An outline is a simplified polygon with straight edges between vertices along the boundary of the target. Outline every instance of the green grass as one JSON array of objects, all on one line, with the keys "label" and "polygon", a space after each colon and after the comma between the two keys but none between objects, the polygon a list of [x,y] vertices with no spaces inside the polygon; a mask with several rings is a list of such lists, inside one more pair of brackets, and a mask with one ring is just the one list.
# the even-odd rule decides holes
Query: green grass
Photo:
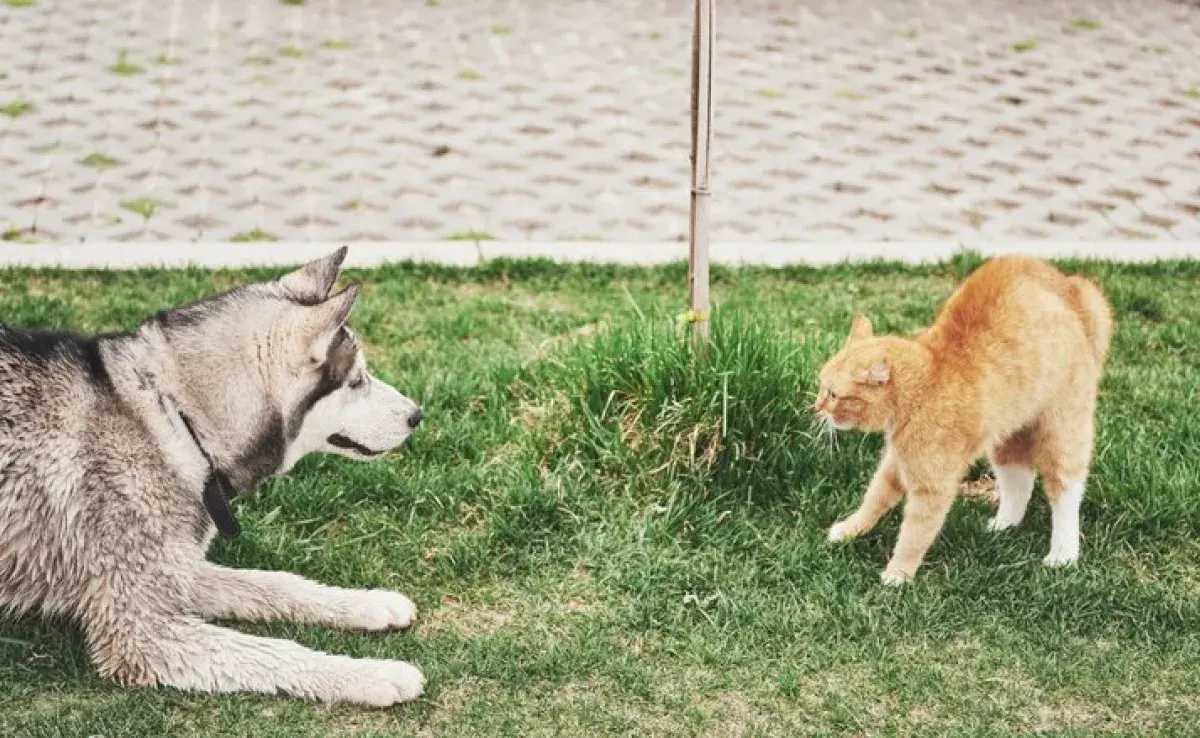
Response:
[{"label": "green grass", "polygon": [[1081,30],[1092,31],[1099,30],[1103,25],[1098,21],[1093,19],[1080,17],[1071,22],[1070,26],[1075,29]]},{"label": "green grass", "polygon": [[128,52],[124,50],[119,52],[117,60],[114,65],[108,67],[108,71],[119,76],[132,76],[140,74],[144,72],[144,68],[137,64],[129,61]]},{"label": "green grass", "polygon": [[490,241],[497,240],[494,236],[485,232],[465,231],[463,232],[455,232],[443,237],[441,240],[448,241]]},{"label": "green grass", "polygon": [[456,75],[457,79],[465,81],[474,81],[482,79],[483,74],[474,69],[462,69]]},{"label": "green grass", "polygon": [[275,234],[265,231],[259,228],[254,228],[253,230],[236,234],[230,238],[231,242],[238,243],[261,242],[275,242],[281,240]]},{"label": "green grass", "polygon": [[134,198],[120,201],[120,207],[125,210],[140,215],[144,218],[149,219],[160,209],[164,206],[164,203],[151,198]]},{"label": "green grass", "polygon": [[3,0],[3,4],[7,7],[14,8],[28,8],[36,6],[38,0]]},{"label": "green grass", "polygon": [[1014,52],[1019,53],[1024,53],[1032,51],[1039,47],[1040,41],[1037,39],[1028,39],[1013,43],[1011,47]]},{"label": "green grass", "polygon": [[297,59],[302,58],[305,54],[304,49],[293,45],[285,45],[279,47],[278,50],[279,55],[284,57]]},{"label": "green grass", "polygon": [[33,111],[34,107],[32,103],[24,100],[17,100],[0,106],[0,114],[10,118],[18,118]]},{"label": "green grass", "polygon": [[99,152],[95,152],[80,160],[79,164],[87,167],[101,169],[106,169],[118,166],[121,162],[114,158]]},{"label": "green grass", "polygon": [[[405,266],[349,274],[366,285],[354,318],[377,372],[423,403],[429,421],[402,452],[372,466],[316,457],[239,503],[245,534],[214,546],[213,558],[229,565],[289,570],[339,586],[393,587],[414,597],[422,613],[411,634],[369,635],[282,624],[236,626],[340,653],[412,659],[428,673],[426,699],[381,713],[254,696],[212,696],[118,688],[93,675],[77,633],[64,622],[0,619],[0,736],[559,735],[832,735],[1191,734],[1200,716],[1200,425],[1200,265],[1083,266],[1110,294],[1119,326],[1101,403],[1097,460],[1084,507],[1083,559],[1075,570],[1047,571],[1039,563],[1049,544],[1048,512],[1039,495],[1021,529],[999,537],[984,531],[989,506],[975,499],[958,502],[916,583],[897,592],[877,582],[898,528],[895,515],[860,542],[832,548],[823,541],[826,527],[857,504],[880,448],[879,438],[844,434],[832,448],[812,438],[809,410],[816,368],[840,343],[854,311],[868,312],[879,330],[908,332],[925,324],[974,262],[966,258],[942,266],[713,271],[717,310],[711,350],[696,358],[673,316],[683,310],[687,269],[679,265],[650,270],[496,262],[474,270]],[[0,273],[0,312],[6,324],[87,331],[133,329],[144,315],[268,274],[190,271],[110,274],[9,270]]]}]

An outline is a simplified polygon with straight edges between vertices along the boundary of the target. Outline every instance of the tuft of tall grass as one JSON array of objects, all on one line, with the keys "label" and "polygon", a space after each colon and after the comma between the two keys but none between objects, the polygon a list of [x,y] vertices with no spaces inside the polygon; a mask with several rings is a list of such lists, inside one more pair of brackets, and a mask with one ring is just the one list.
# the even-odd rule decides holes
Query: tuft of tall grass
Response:
[{"label": "tuft of tall grass", "polygon": [[607,494],[621,494],[667,506],[667,516],[717,498],[763,503],[789,496],[798,487],[828,482],[849,491],[856,488],[863,457],[876,447],[875,441],[853,444],[849,454],[832,454],[833,439],[819,434],[811,412],[817,370],[836,346],[825,333],[813,340],[793,336],[789,327],[762,313],[734,308],[713,313],[710,344],[697,351],[686,328],[667,316],[629,313],[587,340],[572,343],[532,368],[526,384],[538,388],[544,404],[555,407],[542,451],[551,463],[582,471]]}]

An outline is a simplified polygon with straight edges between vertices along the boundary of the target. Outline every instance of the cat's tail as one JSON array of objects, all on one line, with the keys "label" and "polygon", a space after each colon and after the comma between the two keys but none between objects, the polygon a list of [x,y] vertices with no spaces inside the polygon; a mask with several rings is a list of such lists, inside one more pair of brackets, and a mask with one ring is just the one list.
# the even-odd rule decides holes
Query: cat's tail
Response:
[{"label": "cat's tail", "polygon": [[1105,363],[1111,343],[1113,328],[1113,320],[1110,307],[1099,287],[1088,279],[1078,276],[1068,277],[1070,303],[1081,318],[1085,331],[1092,345],[1096,358],[1101,366]]}]

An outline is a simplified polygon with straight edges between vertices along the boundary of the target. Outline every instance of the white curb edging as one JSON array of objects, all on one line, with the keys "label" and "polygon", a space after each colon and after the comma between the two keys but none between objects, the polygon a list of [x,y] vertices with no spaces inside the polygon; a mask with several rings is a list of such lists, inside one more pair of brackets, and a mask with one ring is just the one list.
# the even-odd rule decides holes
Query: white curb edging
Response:
[{"label": "white curb edging", "polygon": [[[779,267],[795,265],[825,266],[848,262],[882,260],[913,264],[944,261],[967,250],[986,256],[1021,253],[1047,258],[1078,258],[1128,262],[1200,259],[1200,241],[994,242],[946,242],[719,243],[711,244],[711,263],[728,266],[756,266]],[[343,243],[133,243],[50,245],[0,244],[0,267],[33,267],[78,269],[201,268],[237,268],[296,265],[327,254]],[[409,261],[468,267],[496,259],[547,259],[559,262],[647,266],[687,261],[686,243],[445,241],[441,242],[351,243],[346,266],[364,268]]]}]

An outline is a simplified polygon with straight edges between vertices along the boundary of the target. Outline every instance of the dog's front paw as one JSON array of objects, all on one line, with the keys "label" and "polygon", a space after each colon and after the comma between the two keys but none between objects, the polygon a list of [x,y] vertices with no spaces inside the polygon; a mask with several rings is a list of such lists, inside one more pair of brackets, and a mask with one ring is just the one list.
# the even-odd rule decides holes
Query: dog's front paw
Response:
[{"label": "dog's front paw", "polygon": [[914,575],[890,567],[881,573],[881,582],[885,585],[893,587],[898,587],[912,581]]},{"label": "dog's front paw", "polygon": [[413,700],[422,695],[425,679],[420,669],[406,662],[367,659],[353,661],[354,674],[350,675],[339,697],[340,701],[347,701],[372,707],[385,708],[396,704]]},{"label": "dog's front paw", "polygon": [[355,629],[374,631],[402,629],[409,627],[416,618],[416,608],[412,601],[400,594],[385,590],[368,590],[354,593],[354,597],[347,607],[345,627]]},{"label": "dog's front paw", "polygon": [[829,529],[827,538],[830,543],[835,543],[853,540],[861,534],[858,528],[848,519],[836,523]]}]

